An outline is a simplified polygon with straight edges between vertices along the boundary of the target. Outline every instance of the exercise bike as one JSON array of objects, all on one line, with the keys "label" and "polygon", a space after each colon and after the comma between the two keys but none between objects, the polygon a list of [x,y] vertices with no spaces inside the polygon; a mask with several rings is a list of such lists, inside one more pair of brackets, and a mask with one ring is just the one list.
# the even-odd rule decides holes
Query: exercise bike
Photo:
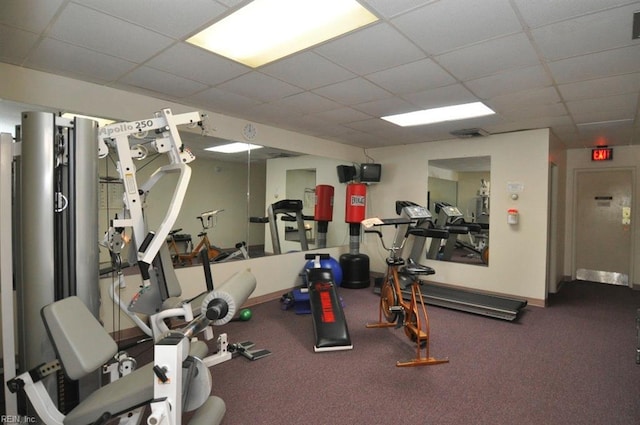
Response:
[{"label": "exercise bike", "polygon": [[212,245],[208,237],[207,230],[214,227],[217,223],[217,215],[225,209],[218,209],[204,212],[197,217],[201,224],[202,230],[198,235],[201,239],[191,252],[184,254],[177,253],[174,257],[175,258],[174,265],[176,262],[181,265],[192,264],[194,259],[198,256],[201,250],[206,249],[208,253],[209,260],[212,260],[222,253],[222,251],[219,247]]},{"label": "exercise bike", "polygon": [[[365,230],[365,233],[374,233],[379,236],[382,246],[389,254],[386,260],[387,268],[380,292],[379,313],[378,322],[366,324],[367,328],[403,327],[405,333],[410,340],[416,344],[416,356],[413,360],[395,362],[397,367],[408,367],[440,364],[449,362],[448,358],[438,359],[430,356],[429,347],[430,339],[429,320],[420,287],[423,283],[419,276],[436,274],[434,269],[418,264],[411,260],[405,261],[401,256],[402,249],[409,235],[424,236],[425,228],[408,227],[413,221],[403,218],[398,219],[376,219],[368,224],[375,226],[396,225],[396,235],[391,246],[387,247],[384,242],[383,235],[380,230]],[[407,302],[403,297],[401,282],[401,277],[405,277],[411,287],[411,295]]]}]

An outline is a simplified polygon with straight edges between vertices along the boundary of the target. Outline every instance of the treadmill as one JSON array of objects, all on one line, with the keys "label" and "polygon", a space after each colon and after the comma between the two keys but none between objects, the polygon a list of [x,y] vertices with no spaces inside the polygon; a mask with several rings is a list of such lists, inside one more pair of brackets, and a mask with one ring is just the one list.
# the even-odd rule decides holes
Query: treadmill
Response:
[{"label": "treadmill", "polygon": [[[526,300],[486,294],[466,289],[459,289],[430,282],[421,287],[424,303],[508,321],[513,321],[517,319],[520,312],[528,305]],[[427,237],[442,237],[439,233],[431,235],[431,231],[435,231],[431,213],[425,208],[410,201],[396,201],[396,213],[402,217],[410,219],[415,227],[425,228],[424,236],[414,236],[410,258],[417,263],[425,245]],[[410,299],[411,293],[407,280],[407,289],[403,289],[403,298]],[[374,285],[374,292],[380,294],[380,285]]]}]

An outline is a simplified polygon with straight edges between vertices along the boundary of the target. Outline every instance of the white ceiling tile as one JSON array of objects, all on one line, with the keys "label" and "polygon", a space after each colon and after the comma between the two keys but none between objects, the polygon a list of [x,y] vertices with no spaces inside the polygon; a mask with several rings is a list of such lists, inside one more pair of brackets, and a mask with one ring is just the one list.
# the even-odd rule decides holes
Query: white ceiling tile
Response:
[{"label": "white ceiling tile", "polygon": [[484,126],[483,128],[493,134],[526,130],[532,129],[551,128],[555,129],[555,128],[559,127],[563,129],[570,129],[575,135],[576,127],[569,115],[559,115],[561,116],[533,117],[527,117],[514,121],[505,120],[501,123],[488,125]]},{"label": "white ceiling tile", "polygon": [[409,94],[402,96],[405,99],[415,105],[422,108],[431,108],[463,103],[473,102],[478,100],[470,91],[460,84],[456,84],[448,86],[415,93]]},{"label": "white ceiling tile", "polygon": [[305,115],[301,116],[296,116],[289,127],[291,129],[302,132],[308,134],[315,135],[319,135],[324,133],[326,127],[331,124],[315,115]]},{"label": "white ceiling tile", "polygon": [[381,132],[395,132],[399,127],[394,124],[388,122],[379,118],[373,118],[364,120],[352,122],[345,125],[346,127],[361,131],[372,133]]},{"label": "white ceiling tile", "polygon": [[368,81],[361,78],[356,78],[316,89],[314,92],[322,96],[324,96],[344,105],[362,103],[385,98],[390,96],[390,93],[380,88]]},{"label": "white ceiling tile", "polygon": [[298,113],[307,114],[330,110],[341,107],[342,106],[333,101],[310,92],[303,92],[283,98],[271,103],[284,108],[290,108]]},{"label": "white ceiling tile", "polygon": [[504,35],[522,31],[522,28],[508,0],[488,0],[478,1],[458,0],[446,0],[427,5],[409,14],[400,16],[392,20],[393,24],[422,48],[429,54],[438,54],[456,49],[466,45],[473,44]]},{"label": "white ceiling tile", "polygon": [[528,39],[524,34],[520,33],[489,41],[450,52],[436,57],[436,61],[460,80],[464,81],[485,76],[509,69],[537,65],[539,61],[535,52]]},{"label": "white ceiling tile", "polygon": [[191,0],[187,3],[173,0],[145,0],[123,1],[85,0],[73,0],[77,2],[108,14],[153,30],[173,38],[185,38],[193,34],[195,29],[198,29],[227,11],[227,7],[210,0]]},{"label": "white ceiling tile", "polygon": [[375,83],[385,89],[398,94],[404,94],[449,85],[455,83],[455,79],[431,59],[423,59],[418,61],[405,64],[389,69],[366,75],[367,79]]},{"label": "white ceiling tile", "polygon": [[217,0],[217,2],[222,4],[230,8],[232,8],[246,1],[247,0]]},{"label": "white ceiling tile", "polygon": [[618,6],[625,3],[629,3],[629,0],[534,0],[513,0],[524,19],[530,27],[534,28],[551,23],[582,15],[596,11]]},{"label": "white ceiling tile", "polygon": [[514,92],[549,86],[553,83],[545,70],[541,65],[535,65],[529,67],[512,69],[492,75],[472,80],[466,81],[465,84],[475,95],[482,99],[486,99]]},{"label": "white ceiling tile", "polygon": [[438,0],[395,0],[391,1],[387,0],[364,0],[363,2],[369,9],[378,13],[387,19],[429,3],[432,3]]},{"label": "white ceiling tile", "polygon": [[212,111],[217,111],[234,115],[250,107],[255,106],[262,103],[256,100],[248,98],[244,96],[233,93],[223,91],[216,88],[211,88],[185,98],[185,101],[191,101],[200,106],[203,106]]},{"label": "white ceiling tile", "polygon": [[350,79],[356,75],[345,69],[314,53],[309,51],[298,54],[273,63],[260,68],[260,71],[271,76],[295,85],[304,89],[309,90]]},{"label": "white ceiling tile", "polygon": [[39,33],[45,30],[63,2],[63,0],[2,0],[2,4],[0,16],[0,22],[15,27],[33,32]]},{"label": "white ceiling tile", "polygon": [[555,104],[533,104],[522,106],[518,108],[495,106],[491,104],[489,105],[499,114],[509,120],[529,120],[543,118],[549,118],[567,115],[566,107],[560,103]]},{"label": "white ceiling tile", "polygon": [[386,24],[377,24],[352,33],[347,37],[340,38],[317,47],[316,51],[325,57],[359,75],[367,74],[424,58],[424,53],[393,28]]},{"label": "white ceiling tile", "polygon": [[264,104],[257,105],[246,109],[244,113],[247,119],[271,125],[282,125],[286,123],[290,120],[299,116],[299,114],[293,114],[289,108],[282,108],[278,106],[264,103]]},{"label": "white ceiling tile", "polygon": [[605,51],[552,62],[548,65],[552,73],[554,80],[559,84],[574,82],[608,76],[618,75],[628,73],[640,72],[640,43],[634,46]]},{"label": "white ceiling tile", "polygon": [[489,101],[492,107],[496,107],[502,109],[517,109],[526,108],[531,105],[542,105],[557,104],[561,102],[560,97],[554,87],[548,87],[544,88],[516,92],[494,97]]},{"label": "white ceiling tile", "polygon": [[0,25],[0,60],[11,63],[21,64],[38,41],[38,35],[30,32],[10,27],[4,25]]},{"label": "white ceiling tile", "polygon": [[633,14],[640,6],[636,4],[630,6],[617,8],[553,24],[536,29],[531,32],[533,38],[545,58],[549,60],[555,60],[613,48],[622,47],[634,43],[629,34],[632,27]]},{"label": "white ceiling tile", "polygon": [[627,74],[611,77],[600,78],[592,80],[578,82],[559,85],[558,88],[564,100],[569,101],[629,93],[634,92],[640,92],[640,73]]},{"label": "white ceiling tile", "polygon": [[355,109],[346,107],[341,107],[343,108],[334,109],[313,114],[312,115],[330,122],[337,124],[341,124],[355,121],[364,120],[372,117],[362,112]]},{"label": "white ceiling tile", "polygon": [[49,32],[51,37],[114,56],[140,63],[167,47],[173,42],[171,39],[121,20],[76,4],[70,3],[64,10]]},{"label": "white ceiling tile", "polygon": [[181,98],[192,95],[199,91],[205,90],[207,86],[203,84],[148,67],[140,67],[118,80],[123,83],[153,91],[162,94]]},{"label": "white ceiling tile", "polygon": [[244,74],[250,72],[250,68],[185,43],[179,43],[164,51],[146,63],[145,65],[180,76],[207,84],[214,85],[221,83]]},{"label": "white ceiling tile", "polygon": [[614,111],[619,111],[624,114],[626,114],[626,118],[633,119],[638,105],[638,93],[627,94],[571,101],[566,102],[570,112],[575,115],[594,113],[598,113],[602,110]]},{"label": "white ceiling tile", "polygon": [[109,56],[87,49],[51,39],[44,39],[30,56],[25,65],[41,68],[46,66],[55,71],[65,72],[78,78],[82,77],[94,82],[112,82],[134,68],[136,64],[121,59]]},{"label": "white ceiling tile", "polygon": [[413,111],[417,108],[414,105],[402,99],[395,97],[391,97],[383,99],[359,104],[353,106],[353,108],[373,116],[378,117]]},{"label": "white ceiling tile", "polygon": [[253,71],[253,72],[246,74],[234,79],[221,84],[217,86],[219,89],[242,95],[246,97],[256,99],[260,101],[267,102],[283,98],[302,91],[302,90],[290,84],[281,81],[261,73]]}]

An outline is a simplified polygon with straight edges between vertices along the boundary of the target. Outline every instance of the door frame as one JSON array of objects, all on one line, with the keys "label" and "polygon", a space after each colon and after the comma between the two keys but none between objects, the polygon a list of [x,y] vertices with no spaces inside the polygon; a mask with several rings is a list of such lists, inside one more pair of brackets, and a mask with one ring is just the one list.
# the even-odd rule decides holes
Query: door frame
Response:
[{"label": "door frame", "polygon": [[632,211],[631,216],[629,258],[629,277],[628,286],[632,289],[634,285],[635,267],[634,261],[635,255],[635,238],[636,228],[635,221],[637,205],[636,186],[636,167],[607,167],[605,168],[582,168],[574,169],[573,173],[572,196],[572,207],[573,215],[571,219],[572,236],[571,263],[571,276],[572,280],[576,280],[576,242],[577,226],[576,226],[578,210],[578,178],[580,174],[593,173],[613,172],[618,171],[631,171],[631,205]]}]

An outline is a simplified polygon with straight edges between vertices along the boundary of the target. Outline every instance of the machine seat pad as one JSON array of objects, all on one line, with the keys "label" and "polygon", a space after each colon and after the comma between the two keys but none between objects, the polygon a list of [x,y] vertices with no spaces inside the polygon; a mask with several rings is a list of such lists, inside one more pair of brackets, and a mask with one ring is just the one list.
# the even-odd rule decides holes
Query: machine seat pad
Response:
[{"label": "machine seat pad", "polygon": [[117,351],[117,346],[110,335],[77,296],[71,296],[48,305],[42,308],[41,313],[45,327],[55,349],[58,358],[62,364],[66,375],[73,380],[77,380],[96,370],[112,358]]},{"label": "machine seat pad", "polygon": [[143,405],[151,401],[154,395],[154,384],[153,361],[114,382],[106,385],[93,392],[66,416],[63,421],[65,425],[85,425],[95,422],[103,413],[108,412],[114,415],[130,410],[136,406]]}]

